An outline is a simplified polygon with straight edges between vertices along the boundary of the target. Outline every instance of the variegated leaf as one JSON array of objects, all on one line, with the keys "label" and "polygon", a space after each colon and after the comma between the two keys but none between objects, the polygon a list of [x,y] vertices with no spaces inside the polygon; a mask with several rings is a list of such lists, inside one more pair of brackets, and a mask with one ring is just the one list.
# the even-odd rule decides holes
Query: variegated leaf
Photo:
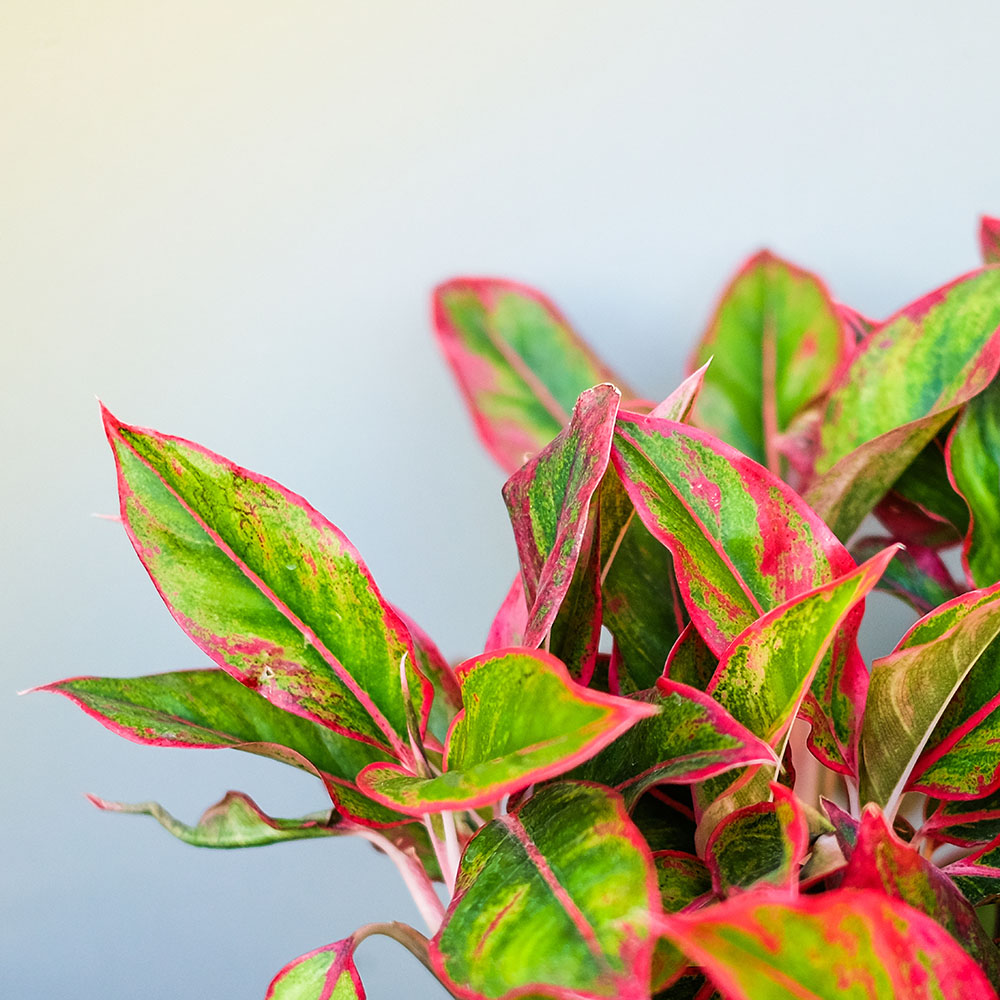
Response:
[{"label": "variegated leaf", "polygon": [[483,278],[458,278],[440,285],[434,292],[434,320],[438,341],[458,381],[483,444],[506,471],[513,472],[551,441],[567,423],[576,400],[582,391],[601,382],[613,382],[629,397],[634,395],[582,342],[553,303],[538,291],[507,280]]},{"label": "variegated leaf", "polygon": [[955,412],[991,382],[1000,366],[1000,269],[986,269],[961,278],[913,303],[877,327],[859,347],[831,390],[825,410],[814,478],[805,497],[841,538],[847,539],[893,483]]},{"label": "variegated leaf", "polygon": [[224,670],[277,705],[336,731],[372,743],[408,760],[407,709],[400,682],[400,664],[406,654],[409,693],[423,727],[431,707],[431,687],[415,665],[415,652],[408,628],[381,595],[363,562],[346,537],[301,497],[189,441],[124,425],[104,410],[105,425],[118,467],[122,518],[134,546],[174,618],[195,642]]},{"label": "variegated leaf", "polygon": [[357,780],[364,793],[387,806],[416,817],[429,813],[487,805],[530,784],[562,774],[608,745],[640,720],[657,714],[654,706],[610,695],[574,684],[562,663],[546,653],[521,648],[484,654],[458,666],[464,706],[449,734],[442,775],[420,776],[393,764],[374,764],[363,771]]},{"label": "variegated leaf", "polygon": [[565,781],[545,786],[515,811],[498,817],[478,832],[467,847],[444,925],[431,943],[431,957],[440,978],[460,997],[483,998],[542,996],[564,1000],[638,1000],[648,996],[655,939],[649,928],[660,912],[660,899],[653,861],[645,841],[629,819],[620,797],[605,788]]},{"label": "variegated leaf", "polygon": [[365,1000],[366,995],[353,959],[355,941],[354,936],[312,951],[288,963],[277,975],[269,986],[264,1000]]},{"label": "variegated leaf", "polygon": [[983,215],[980,221],[980,245],[984,264],[1000,264],[1000,218]]},{"label": "variegated leaf", "polygon": [[781,476],[781,439],[799,413],[825,393],[851,346],[840,316],[825,285],[815,276],[765,251],[751,258],[727,287],[706,332],[692,357],[692,369],[715,355],[694,408],[693,421]]},{"label": "variegated leaf", "polygon": [[742,893],[721,904],[690,913],[662,917],[663,932],[709,975],[727,1000],[787,1000],[790,996],[813,1000],[972,1000],[996,1000],[997,995],[982,971],[943,928],[919,911],[873,890],[842,889],[791,898],[782,889]]},{"label": "variegated leaf", "polygon": [[[909,542],[904,549],[900,550],[885,571],[877,589],[894,595],[907,603],[922,616],[959,595],[959,589],[936,549]],[[867,559],[891,543],[891,538],[866,537],[851,544],[851,554],[858,562]]]}]

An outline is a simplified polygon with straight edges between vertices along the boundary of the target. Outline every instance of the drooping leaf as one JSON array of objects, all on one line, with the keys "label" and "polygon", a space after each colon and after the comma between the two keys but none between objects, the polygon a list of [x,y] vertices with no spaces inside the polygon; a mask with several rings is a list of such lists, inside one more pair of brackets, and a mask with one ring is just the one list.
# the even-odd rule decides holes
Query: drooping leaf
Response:
[{"label": "drooping leaf", "polygon": [[134,547],[175,619],[194,641],[224,670],[281,707],[340,732],[390,749],[400,758],[409,759],[405,704],[400,683],[400,663],[406,654],[409,692],[423,727],[431,704],[431,687],[415,666],[415,653],[408,629],[381,595],[360,557],[343,534],[296,494],[188,441],[124,425],[104,410],[105,425],[118,467],[122,517]]},{"label": "drooping leaf", "polygon": [[335,836],[342,834],[329,810],[297,819],[281,819],[267,816],[251,798],[242,793],[230,791],[220,801],[207,809],[195,826],[186,825],[174,817],[155,801],[133,804],[107,801],[89,794],[90,801],[100,809],[113,812],[151,816],[172,835],[193,846],[228,849],[258,846],[299,839]]},{"label": "drooping leaf", "polygon": [[[958,596],[958,589],[942,559],[934,549],[909,542],[897,555],[888,566],[877,588],[903,600],[922,616]],[[856,560],[863,561],[892,543],[890,538],[866,537],[851,544],[851,554]]]},{"label": "drooping leaf", "polygon": [[592,501],[607,467],[620,393],[614,386],[605,384],[584,391],[575,405],[569,423],[549,445],[509,478],[503,489],[519,554],[529,614],[523,644],[532,647],[539,645],[552,626],[566,596],[584,546]]},{"label": "drooping leaf", "polygon": [[694,422],[780,475],[782,471],[779,456],[780,438],[798,414],[827,391],[850,346],[843,323],[826,287],[817,277],[765,251],[751,258],[727,287],[706,332],[692,357],[692,367],[703,364],[709,357],[715,355],[694,408]]},{"label": "drooping leaf", "polygon": [[307,719],[281,709],[217,668],[129,678],[78,677],[56,682],[37,689],[64,695],[107,728],[133,742],[150,745],[195,748],[233,747],[302,767],[301,758],[322,775],[339,809],[360,822],[378,825],[403,821],[403,817],[366,798],[356,789],[356,776],[366,765],[390,757],[377,747],[341,735]]},{"label": "drooping leaf", "polygon": [[629,398],[634,395],[614,373],[599,361],[575,333],[556,307],[543,294],[525,286],[499,279],[458,278],[440,285],[434,292],[434,322],[439,343],[457,379],[483,444],[507,472],[513,472],[551,441],[567,423],[577,397],[588,388],[602,382],[613,382]]},{"label": "drooping leaf", "polygon": [[969,902],[976,907],[1000,901],[1000,842],[995,839],[975,852],[947,866],[944,871]]},{"label": "drooping leaf", "polygon": [[772,749],[735,720],[719,703],[696,689],[671,680],[659,679],[655,689],[637,695],[636,700],[655,707],[657,713],[641,721],[573,772],[573,777],[602,783],[622,793],[627,806],[631,806],[647,789],[657,784],[699,782],[737,767],[763,763],[776,765],[777,759]]},{"label": "drooping leaf", "polygon": [[782,785],[771,783],[772,800],[747,806],[733,812],[717,825],[707,842],[705,857],[715,893],[721,896],[767,884],[793,892],[797,885],[799,870],[809,849],[809,833],[804,813],[793,793]]},{"label": "drooping leaf", "polygon": [[879,803],[891,815],[937,725],[971,669],[1000,631],[1000,585],[986,590],[970,592],[942,606],[916,623],[888,656],[874,661],[862,735],[864,770],[862,787],[864,799]]},{"label": "drooping leaf", "polygon": [[982,971],[943,928],[919,911],[873,890],[841,889],[789,898],[782,890],[762,890],[740,894],[716,906],[661,918],[664,933],[710,976],[728,1000],[788,1000],[789,996],[813,1000],[970,1000],[996,1000],[996,994]]},{"label": "drooping leaf", "polygon": [[1000,263],[1000,219],[983,215],[980,221],[980,243],[984,264],[995,264]]},{"label": "drooping leaf", "polygon": [[[677,580],[691,619],[714,653],[720,656],[729,643],[766,611],[852,570],[855,564],[845,549],[801,498],[761,466],[711,436],[676,423],[620,413],[611,458],[645,526],[674,556]],[[805,707],[813,726],[810,746],[827,765],[852,774],[855,769],[853,750],[868,677],[856,649],[856,634],[861,608],[848,618],[828,658],[819,668]]]},{"label": "drooping leaf", "polygon": [[619,796],[602,787],[566,782],[544,786],[517,811],[502,815],[480,830],[470,842],[463,858],[454,896],[441,929],[431,943],[431,957],[439,977],[462,997],[496,998],[512,995],[637,1000],[648,995],[654,939],[649,927],[660,911],[658,883],[649,849],[628,817]]},{"label": "drooping leaf", "polygon": [[487,805],[528,785],[566,772],[616,739],[640,720],[656,714],[656,707],[575,685],[560,660],[540,651],[515,649],[484,654],[458,666],[464,706],[449,734],[442,775],[422,777],[393,764],[374,764],[363,771],[357,781],[364,792],[385,805],[411,815]]},{"label": "drooping leaf", "polygon": [[682,624],[680,602],[671,554],[649,531],[635,512],[633,504],[615,471],[609,469],[603,481],[600,494],[602,623],[614,637],[621,656],[621,686],[626,691],[650,689],[661,675],[667,656],[677,639]]},{"label": "drooping leaf", "polygon": [[921,911],[944,928],[969,951],[996,987],[1000,977],[1000,953],[981,925],[971,905],[958,891],[948,876],[895,835],[876,806],[868,805],[863,813],[857,842],[842,877],[841,888],[876,889]]},{"label": "drooping leaf", "polygon": [[842,539],[849,537],[882,496],[958,408],[990,384],[1000,364],[1000,269],[985,269],[959,279],[912,304],[878,326],[861,345],[832,388],[824,414],[820,444],[815,463],[815,478],[805,498]]},{"label": "drooping leaf", "polygon": [[365,1000],[366,996],[353,959],[355,940],[354,936],[312,951],[288,963],[277,975],[268,987],[264,1000]]},{"label": "drooping leaf", "polygon": [[969,509],[968,528],[964,540],[963,561],[970,586],[985,587],[1000,581],[1000,546],[996,543],[1000,534],[1000,411],[1000,382],[994,382],[983,392],[968,403],[959,418],[948,441],[946,455],[953,483]]}]

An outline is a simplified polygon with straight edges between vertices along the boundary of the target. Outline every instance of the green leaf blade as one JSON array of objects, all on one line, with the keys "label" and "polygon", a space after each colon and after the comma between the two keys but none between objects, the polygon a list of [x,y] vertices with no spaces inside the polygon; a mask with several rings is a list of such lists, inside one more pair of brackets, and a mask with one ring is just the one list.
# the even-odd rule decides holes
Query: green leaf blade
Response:
[{"label": "green leaf blade", "polygon": [[271,982],[263,1000],[366,1000],[366,995],[353,959],[356,940],[352,937],[315,950],[299,957],[286,965]]},{"label": "green leaf blade", "polygon": [[628,396],[634,395],[586,346],[552,302],[536,290],[502,279],[458,278],[440,285],[434,292],[434,323],[438,340],[460,386],[482,442],[506,472],[513,472],[554,438],[565,425],[579,393],[599,383],[613,382]]},{"label": "green leaf blade", "polygon": [[463,859],[455,894],[441,929],[431,943],[431,957],[439,976],[460,995],[490,998],[535,995],[588,998],[637,998],[648,995],[654,939],[649,926],[660,905],[656,876],[649,850],[627,815],[620,799],[604,788],[573,783],[559,783],[540,789],[523,807],[488,824],[472,839]]}]

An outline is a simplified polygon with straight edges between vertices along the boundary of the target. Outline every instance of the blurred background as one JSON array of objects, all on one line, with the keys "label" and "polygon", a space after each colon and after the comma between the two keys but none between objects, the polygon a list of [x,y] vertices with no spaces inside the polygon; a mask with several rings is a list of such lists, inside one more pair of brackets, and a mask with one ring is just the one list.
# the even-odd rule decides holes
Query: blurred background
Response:
[{"label": "blurred background", "polygon": [[[61,698],[15,691],[70,675],[134,675],[199,666],[206,662],[168,617],[118,524],[91,516],[117,511],[113,465],[98,421],[97,394],[124,420],[193,438],[300,491],[353,539],[388,597],[417,619],[453,660],[476,653],[517,566],[496,469],[480,448],[429,332],[427,297],[432,284],[460,272],[512,276],[547,290],[601,354],[645,395],[660,399],[676,384],[719,290],[742,259],[763,244],[824,276],[839,299],[877,318],[975,265],[978,213],[1000,214],[1000,165],[996,57],[1000,10],[993,2],[810,5],[790,2],[425,2],[6,0],[0,7],[0,412],[4,434],[0,702],[4,820],[0,828],[0,993],[9,998],[259,998],[283,962],[378,919],[419,920],[392,867],[360,841],[308,841],[240,852],[202,852],[173,840],[150,819],[99,814],[83,793],[129,801],[154,798],[189,823],[231,787],[251,793],[270,814],[292,816],[324,806],[316,780],[248,754],[144,749],[113,736]],[[358,956],[370,998],[444,996],[407,952],[374,938]],[[882,597],[865,638],[869,655],[887,651],[910,620],[902,606]]]}]

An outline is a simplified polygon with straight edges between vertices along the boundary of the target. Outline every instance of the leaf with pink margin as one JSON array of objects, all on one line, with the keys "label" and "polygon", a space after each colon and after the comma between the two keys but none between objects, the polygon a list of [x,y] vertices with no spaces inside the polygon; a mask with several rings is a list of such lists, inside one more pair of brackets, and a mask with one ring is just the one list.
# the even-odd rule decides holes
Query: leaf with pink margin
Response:
[{"label": "leaf with pink margin", "polygon": [[669,654],[664,669],[664,677],[696,688],[701,691],[706,690],[718,667],[719,659],[709,648],[693,624],[689,623],[681,633]]},{"label": "leaf with pink margin", "polygon": [[105,425],[118,468],[122,520],[136,551],[176,621],[218,666],[277,705],[343,734],[381,746],[405,761],[411,757],[407,732],[407,708],[400,682],[400,664],[406,655],[409,693],[423,729],[431,706],[431,686],[415,666],[415,649],[406,625],[382,597],[361,557],[342,533],[299,496],[189,441],[125,425],[103,410]]},{"label": "leaf with pink margin", "polygon": [[945,455],[952,484],[967,506],[969,514],[966,533],[963,541],[962,560],[969,586],[988,587],[1000,580],[1000,547],[996,544],[1000,533],[1000,500],[998,486],[1000,479],[1000,419],[997,412],[1000,405],[1000,382],[995,382],[966,405],[948,439]]},{"label": "leaf with pink margin", "polygon": [[793,892],[797,889],[799,871],[809,849],[809,830],[801,805],[790,790],[779,784],[771,783],[772,800],[743,807],[726,816],[715,828],[705,846],[705,862],[711,875],[713,889],[720,898],[767,884]]},{"label": "leaf with pink margin", "polygon": [[893,816],[902,792],[919,777],[918,763],[945,711],[979,658],[1000,633],[1000,586],[968,593],[931,612],[912,626],[889,655],[874,661],[862,732],[863,767],[862,800],[881,804],[888,815]]},{"label": "leaf with pink margin", "polygon": [[780,476],[779,440],[802,411],[825,394],[851,347],[841,317],[825,285],[818,277],[764,250],[749,259],[724,291],[707,330],[692,357],[691,368],[715,356],[694,409],[694,424],[710,431]]},{"label": "leaf with pink margin", "polygon": [[621,793],[630,808],[646,790],[658,784],[690,784],[701,782],[739,767],[761,764],[777,765],[777,757],[770,747],[733,718],[718,702],[695,688],[667,679],[659,679],[655,689],[632,696],[635,701],[655,707],[657,713],[639,721],[629,730],[573,772],[572,777],[606,785]]},{"label": "leaf with pink margin", "polygon": [[[733,639],[768,610],[856,568],[853,559],[826,526],[796,493],[758,464],[707,433],[676,423],[620,413],[612,451],[612,461],[647,529],[673,553],[678,584],[691,619],[712,650],[719,656]],[[828,661],[821,666],[805,709],[813,725],[812,748],[827,765],[851,774],[855,769],[854,746],[868,678],[856,647],[856,632],[862,612],[860,608],[847,620]]]},{"label": "leaf with pink margin", "polygon": [[278,973],[269,986],[264,1000],[366,1000],[366,995],[353,959],[356,942],[354,936],[320,948],[303,955],[289,963]]},{"label": "leaf with pink margin", "polygon": [[628,816],[620,797],[606,788],[574,782],[564,782],[543,786],[521,807],[490,822],[472,838],[463,856],[455,893],[440,931],[430,944],[431,959],[439,978],[454,995],[472,1000],[543,996],[557,1000],[641,1000],[649,997],[651,962],[656,937],[649,931],[661,908],[656,874],[649,848]]},{"label": "leaf with pink margin", "polygon": [[[591,757],[644,718],[656,714],[656,707],[585,688],[573,682],[562,662],[544,652],[515,648],[480,655],[460,665],[457,672],[462,685],[463,709],[455,719],[447,743],[442,774],[424,777],[392,764],[375,764],[362,771],[357,781],[363,792],[382,804],[412,816],[488,805],[528,785],[562,774]],[[525,704],[533,706],[531,712],[522,711]]]},{"label": "leaf with pink margin", "polygon": [[538,646],[550,630],[569,587],[584,543],[592,501],[607,467],[620,396],[615,386],[604,384],[584,391],[576,402],[569,423],[549,445],[509,478],[502,491],[511,519],[519,555],[528,610],[528,622],[523,643],[527,646]]},{"label": "leaf with pink margin", "polygon": [[[910,542],[891,562],[876,589],[892,594],[907,603],[920,615],[925,615],[959,595],[959,590],[950,573],[935,549]],[[851,554],[857,561],[863,561],[890,544],[892,539],[888,537],[866,537],[851,544]]]},{"label": "leaf with pink margin", "polygon": [[842,877],[841,888],[879,890],[922,912],[939,924],[966,948],[995,986],[1000,982],[1000,954],[980,923],[972,906],[960,893],[947,875],[896,836],[877,807],[869,804],[862,815],[858,839]]},{"label": "leaf with pink margin", "polygon": [[943,869],[945,875],[952,879],[959,891],[972,905],[978,907],[1000,901],[1000,836],[964,858],[950,864]]},{"label": "leaf with pink margin", "polygon": [[921,827],[922,832],[939,840],[965,847],[981,847],[1000,837],[1000,790],[981,798],[975,799],[942,801],[937,808]]},{"label": "leaf with pink margin", "polygon": [[988,265],[1000,263],[1000,218],[983,215],[980,221],[980,246],[984,263]]},{"label": "leaf with pink margin", "polygon": [[406,821],[403,817],[364,797],[355,786],[358,773],[371,762],[390,759],[390,755],[367,743],[350,739],[296,714],[284,711],[218,668],[126,678],[77,677],[53,683],[34,689],[63,695],[111,731],[131,741],[145,745],[203,749],[232,748],[275,759],[316,773],[325,783],[339,809],[360,822],[378,826]]},{"label": "leaf with pink margin", "polygon": [[878,326],[858,348],[850,363],[841,372],[828,397],[814,474],[805,498],[841,538],[848,538],[900,475],[959,407],[987,387],[1000,368],[1000,269],[985,269],[966,275],[911,304]]},{"label": "leaf with pink margin", "polygon": [[524,636],[528,620],[528,612],[522,575],[518,573],[507,593],[491,625],[483,652],[492,652],[499,649],[524,645]]},{"label": "leaf with pink margin", "polygon": [[680,422],[688,422],[693,408],[704,383],[706,373],[713,358],[708,358],[703,364],[684,379],[679,386],[662,401],[649,411],[649,416],[659,419],[665,419]]},{"label": "leaf with pink margin", "polygon": [[338,827],[334,813],[328,810],[298,819],[281,819],[267,816],[251,798],[243,793],[230,791],[217,803],[207,809],[194,827],[186,825],[174,817],[155,801],[135,804],[108,801],[89,794],[90,802],[102,810],[120,813],[151,816],[168,832],[178,839],[193,846],[221,849],[252,847],[293,840],[344,835],[344,831]]},{"label": "leaf with pink margin", "polygon": [[728,1000],[788,1000],[789,996],[812,1000],[885,1000],[890,997],[911,1000],[996,1000],[997,995],[982,970],[943,928],[919,911],[873,890],[839,889],[819,894],[791,897],[781,890],[768,889],[740,894],[720,904],[691,913],[661,917],[662,932],[703,969]]},{"label": "leaf with pink margin", "polygon": [[554,438],[567,422],[576,399],[583,391],[601,382],[615,383],[629,399],[635,394],[592,353],[549,299],[530,287],[502,279],[459,277],[436,287],[433,298],[433,319],[438,341],[461,389],[479,435],[489,452],[507,472],[513,472]]}]

